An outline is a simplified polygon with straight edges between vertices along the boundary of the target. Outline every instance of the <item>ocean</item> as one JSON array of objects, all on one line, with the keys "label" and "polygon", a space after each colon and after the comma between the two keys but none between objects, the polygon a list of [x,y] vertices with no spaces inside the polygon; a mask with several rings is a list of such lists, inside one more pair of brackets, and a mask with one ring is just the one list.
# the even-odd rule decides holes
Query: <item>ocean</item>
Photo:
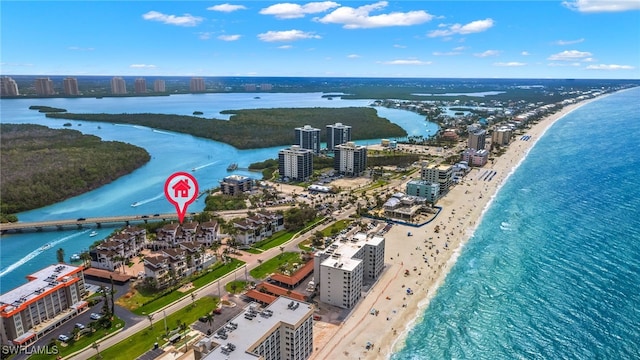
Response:
[{"label": "ocean", "polygon": [[422,359],[640,359],[640,185],[640,88],[635,88],[599,99],[583,106],[556,122],[537,143],[485,210],[483,217],[474,234],[460,251],[457,261],[436,293],[392,356],[391,360]]}]

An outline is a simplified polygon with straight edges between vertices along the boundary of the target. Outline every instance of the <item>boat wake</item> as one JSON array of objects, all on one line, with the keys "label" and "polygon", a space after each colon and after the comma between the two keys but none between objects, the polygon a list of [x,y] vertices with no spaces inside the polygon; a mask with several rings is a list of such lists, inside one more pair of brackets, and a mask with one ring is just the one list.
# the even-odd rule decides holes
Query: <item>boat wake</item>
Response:
[{"label": "boat wake", "polygon": [[89,232],[91,230],[84,230],[84,231],[58,239],[52,242],[48,243],[37,249],[31,252],[16,262],[10,265],[1,271],[0,272],[0,278],[18,268],[36,257],[47,250],[54,248],[58,244],[65,242],[73,238],[80,236]]},{"label": "boat wake", "polygon": [[158,133],[168,135],[175,136],[176,134],[164,131],[160,131],[160,130],[153,129],[152,131]]},{"label": "boat wake", "polygon": [[160,194],[154,197],[147,199],[139,201],[137,201],[131,204],[132,207],[137,207],[157,200],[165,196],[163,195],[165,194],[161,193]]},{"label": "boat wake", "polygon": [[199,170],[218,163],[220,161],[216,161],[214,162],[213,162],[196,167],[195,167],[191,170],[194,171]]},{"label": "boat wake", "polygon": [[510,223],[506,222],[502,222],[500,226],[500,229],[504,231],[513,231],[513,229]]}]

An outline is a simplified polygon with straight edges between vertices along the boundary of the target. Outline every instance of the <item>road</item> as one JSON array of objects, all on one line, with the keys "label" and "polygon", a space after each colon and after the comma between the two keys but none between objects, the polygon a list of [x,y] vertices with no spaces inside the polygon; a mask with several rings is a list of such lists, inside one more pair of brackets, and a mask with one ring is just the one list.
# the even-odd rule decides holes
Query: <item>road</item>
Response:
[{"label": "road", "polygon": [[[227,294],[224,290],[226,284],[237,279],[245,279],[245,270],[247,273],[259,265],[260,261],[265,261],[281,253],[279,247],[275,247],[260,254],[241,253],[243,254],[237,258],[247,263],[218,280],[207,285],[195,291],[197,300],[206,296],[223,296]],[[118,343],[124,340],[149,326],[149,319],[138,319],[138,321],[117,334],[98,343],[101,351]],[[152,314],[153,322],[162,321],[165,315],[170,315],[191,304],[193,300],[189,294],[180,300],[163,309],[161,309]],[[285,251],[299,251],[298,244],[308,239],[316,231],[310,231],[300,236],[294,238],[284,245]],[[90,347],[78,353],[69,359],[86,359],[96,355],[96,350]],[[346,219],[355,212],[355,207],[350,208],[352,209],[342,212],[335,220],[341,220]],[[332,221],[319,226],[316,230],[321,230],[331,225]],[[221,288],[222,294],[217,291]]]}]

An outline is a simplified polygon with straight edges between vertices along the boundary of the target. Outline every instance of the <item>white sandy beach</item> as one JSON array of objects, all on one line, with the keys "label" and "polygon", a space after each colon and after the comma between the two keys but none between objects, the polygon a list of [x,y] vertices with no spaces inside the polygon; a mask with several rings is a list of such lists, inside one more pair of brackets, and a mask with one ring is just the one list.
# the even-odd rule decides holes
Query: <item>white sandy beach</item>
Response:
[{"label": "white sandy beach", "polygon": [[[521,135],[516,136],[503,155],[481,168],[474,168],[466,177],[462,183],[454,186],[446,196],[437,203],[444,208],[434,221],[419,228],[395,225],[386,235],[386,266],[383,275],[369,293],[364,296],[345,321],[340,325],[318,322],[314,329],[314,351],[311,359],[375,359],[388,358],[394,350],[401,346],[407,333],[417,321],[458,257],[459,252],[473,233],[485,210],[503,183],[521,162],[535,143],[553,123],[563,116],[588,102],[569,105],[539,122],[523,134],[532,137],[527,141],[521,139]],[[487,171],[496,171],[491,181],[479,179]],[[376,309],[379,315],[371,315],[371,309]],[[368,342],[374,345],[369,350],[365,348]],[[413,295],[406,294],[408,287],[413,291]],[[409,230],[414,236],[406,236]],[[437,225],[440,232],[435,232]]]}]

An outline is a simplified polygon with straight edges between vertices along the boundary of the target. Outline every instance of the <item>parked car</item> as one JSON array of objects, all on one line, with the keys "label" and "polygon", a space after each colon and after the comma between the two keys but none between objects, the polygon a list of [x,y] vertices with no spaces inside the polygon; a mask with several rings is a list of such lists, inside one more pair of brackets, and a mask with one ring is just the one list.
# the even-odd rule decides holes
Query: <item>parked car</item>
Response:
[{"label": "parked car", "polygon": [[99,320],[102,316],[99,314],[95,313],[91,313],[90,318],[93,320]]},{"label": "parked car", "polygon": [[63,342],[67,342],[71,339],[67,336],[68,335],[62,334],[58,336],[58,340],[62,341]]},{"label": "parked car", "polygon": [[80,330],[86,329],[85,328],[85,326],[84,325],[80,323],[76,323],[75,326],[77,328]]}]

